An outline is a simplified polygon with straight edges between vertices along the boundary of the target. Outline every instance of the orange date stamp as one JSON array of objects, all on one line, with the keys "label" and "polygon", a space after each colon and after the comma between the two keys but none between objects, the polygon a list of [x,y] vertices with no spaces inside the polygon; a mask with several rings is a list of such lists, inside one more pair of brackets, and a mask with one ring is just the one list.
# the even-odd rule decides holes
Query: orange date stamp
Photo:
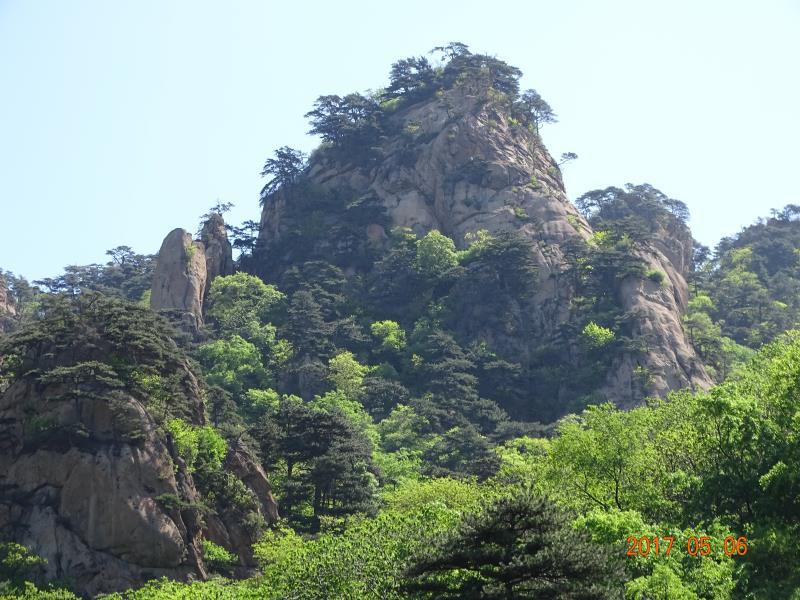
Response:
[{"label": "orange date stamp", "polygon": [[[673,548],[675,541],[675,536],[656,536],[652,537],[644,536],[627,536],[626,541],[629,546],[625,556],[632,557],[646,557],[652,554],[658,556],[669,556]],[[686,541],[686,554],[703,557],[708,556],[713,552],[712,538],[708,536],[689,536]],[[746,555],[748,550],[747,540],[745,536],[736,537],[727,535],[722,544],[722,552],[729,557]]]}]

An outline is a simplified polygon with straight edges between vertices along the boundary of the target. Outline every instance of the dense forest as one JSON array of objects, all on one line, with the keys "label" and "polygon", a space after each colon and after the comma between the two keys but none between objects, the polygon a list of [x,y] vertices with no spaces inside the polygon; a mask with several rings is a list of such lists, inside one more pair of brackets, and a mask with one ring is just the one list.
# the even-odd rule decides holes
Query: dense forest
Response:
[{"label": "dense forest", "polygon": [[[162,510],[195,525],[208,580],[186,582],[160,576],[107,598],[590,598],[669,599],[800,598],[800,336],[800,207],[789,205],[708,249],[691,238],[688,206],[645,183],[588,191],[562,219],[572,230],[553,252],[547,225],[523,203],[503,205],[514,227],[476,227],[466,232],[395,226],[378,195],[325,183],[337,169],[369,174],[424,158],[426,136],[419,107],[463,97],[495,115],[488,127],[531,141],[533,158],[545,154],[540,129],[557,117],[537,92],[519,90],[520,70],[454,43],[439,49],[439,63],[412,57],[393,64],[388,87],[370,95],[321,96],[307,116],[323,143],[310,157],[284,146],[265,162],[261,203],[265,216],[280,213],[280,230],[251,221],[227,229],[239,254],[234,273],[215,277],[206,284],[201,327],[189,327],[176,311],[151,311],[151,286],[158,259],[123,246],[108,251],[108,264],[67,267],[62,275],[31,283],[18,274],[0,272],[9,309],[0,312],[0,391],[11,405],[34,388],[51,404],[84,400],[110,407],[113,444],[164,446],[177,491],[152,495]],[[652,298],[666,293],[678,308],[683,268],[689,291],[679,322],[713,386],[674,385],[668,394],[655,394],[649,357],[656,346],[625,299],[631,281]],[[46,581],[43,559],[5,531],[0,542],[0,597],[74,599],[70,575]],[[0,425],[0,450],[11,446],[12,428],[20,426],[22,452],[90,450],[99,443],[78,419],[67,424],[30,402],[17,423]],[[281,518],[271,519],[264,502],[227,463],[233,454],[252,456],[266,475]],[[542,161],[541,179],[527,172],[505,186],[544,195],[561,185],[560,163]],[[489,186],[493,165],[476,159],[447,174],[445,186]],[[627,361],[635,366],[624,399],[616,401],[607,375]],[[549,251],[556,255],[555,300],[541,301],[541,273]],[[539,312],[550,305],[564,317],[553,327]],[[25,501],[2,489],[0,509]],[[201,227],[229,208],[219,204],[201,218]],[[496,201],[466,194],[469,208]],[[134,423],[133,404],[148,426]],[[184,258],[188,266],[196,250],[187,245]]]}]

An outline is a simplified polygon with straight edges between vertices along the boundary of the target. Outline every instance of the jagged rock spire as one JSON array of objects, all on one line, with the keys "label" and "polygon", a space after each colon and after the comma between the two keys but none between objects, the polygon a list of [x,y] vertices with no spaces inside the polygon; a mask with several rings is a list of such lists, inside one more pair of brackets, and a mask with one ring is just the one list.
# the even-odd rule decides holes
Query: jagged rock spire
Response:
[{"label": "jagged rock spire", "polygon": [[175,310],[184,313],[191,328],[196,329],[202,326],[204,300],[212,281],[215,277],[233,274],[232,249],[227,237],[224,221],[221,215],[213,214],[206,222],[201,231],[199,240],[193,240],[192,235],[182,228],[175,229],[166,236],[159,251],[153,280],[151,298],[151,308],[155,310]]}]

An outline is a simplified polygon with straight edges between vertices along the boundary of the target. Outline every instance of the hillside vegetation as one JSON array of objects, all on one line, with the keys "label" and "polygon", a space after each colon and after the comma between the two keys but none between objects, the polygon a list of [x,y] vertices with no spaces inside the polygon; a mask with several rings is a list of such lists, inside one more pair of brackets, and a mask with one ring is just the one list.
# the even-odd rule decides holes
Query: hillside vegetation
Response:
[{"label": "hillside vegetation", "polygon": [[[265,162],[261,220],[228,228],[239,255],[236,268],[198,283],[189,277],[204,247],[180,229],[172,232],[181,254],[172,258],[201,312],[186,320],[186,305],[149,309],[156,259],[123,246],[110,251],[107,265],[69,266],[63,275],[30,284],[18,275],[0,272],[0,521],[0,598],[70,599],[88,595],[124,600],[172,598],[451,598],[800,599],[800,332],[799,209],[792,205],[720,242],[713,254],[691,238],[687,205],[644,183],[590,191],[569,203],[559,168],[542,144],[540,130],[557,116],[536,91],[519,89],[520,70],[456,43],[438,49],[439,63],[417,56],[393,64],[388,87],[367,95],[321,96],[307,115],[322,144],[310,157],[284,146]],[[220,232],[207,256],[225,256],[224,205],[219,204],[201,219]],[[96,520],[97,510],[127,516]]]}]

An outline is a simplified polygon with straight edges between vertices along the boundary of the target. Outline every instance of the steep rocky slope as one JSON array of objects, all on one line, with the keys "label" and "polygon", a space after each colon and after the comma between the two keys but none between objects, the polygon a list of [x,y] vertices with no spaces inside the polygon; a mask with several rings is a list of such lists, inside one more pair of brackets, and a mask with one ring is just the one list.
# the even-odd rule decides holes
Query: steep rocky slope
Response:
[{"label": "steep rocky slope", "polygon": [[[352,159],[346,152],[324,147],[313,154],[303,175],[304,186],[284,186],[266,197],[261,218],[260,250],[247,268],[269,277],[307,258],[332,261],[352,276],[369,270],[372,263],[359,257],[380,256],[387,247],[388,232],[394,227],[408,227],[420,237],[435,229],[452,238],[459,248],[467,247],[469,236],[486,229],[490,234],[513,231],[529,240],[534,250],[538,274],[532,298],[511,308],[520,321],[530,320],[533,327],[505,334],[473,322],[458,328],[471,330],[470,339],[494,340],[494,350],[526,367],[535,362],[536,347],[547,341],[569,362],[576,342],[575,325],[579,322],[574,277],[576,265],[565,257],[572,247],[591,247],[593,230],[566,196],[558,164],[551,158],[535,129],[520,122],[496,94],[454,85],[423,101],[407,104],[386,116],[385,135],[367,159]],[[668,390],[683,387],[706,388],[711,382],[684,333],[680,320],[688,299],[686,279],[690,263],[691,239],[674,239],[674,232],[663,228],[646,247],[629,251],[646,269],[655,269],[667,274],[661,285],[638,275],[618,277],[607,291],[627,315],[624,335],[647,343],[615,357],[607,372],[601,392],[620,405],[632,405],[648,394],[664,395]],[[329,210],[330,198],[344,199],[348,210]],[[549,402],[566,403],[562,389]],[[571,339],[563,337],[572,325]]]},{"label": "steep rocky slope", "polygon": [[[242,569],[252,565],[251,547],[257,532],[243,525],[243,514],[249,510],[263,522],[275,521],[278,512],[264,471],[242,443],[230,443],[221,468],[250,496],[250,506],[220,503],[231,480],[212,488],[185,462],[167,425],[174,418],[194,429],[206,425],[203,385],[187,361],[167,335],[167,329],[146,310],[98,295],[86,294],[76,299],[54,298],[43,301],[43,317],[4,339],[0,352],[12,363],[10,384],[0,397],[0,535],[24,545],[47,561],[43,576],[68,581],[73,589],[90,594],[127,588],[153,577],[204,578],[209,574],[202,553],[202,538],[218,542],[239,555]],[[216,504],[207,500],[212,491]]]}]

